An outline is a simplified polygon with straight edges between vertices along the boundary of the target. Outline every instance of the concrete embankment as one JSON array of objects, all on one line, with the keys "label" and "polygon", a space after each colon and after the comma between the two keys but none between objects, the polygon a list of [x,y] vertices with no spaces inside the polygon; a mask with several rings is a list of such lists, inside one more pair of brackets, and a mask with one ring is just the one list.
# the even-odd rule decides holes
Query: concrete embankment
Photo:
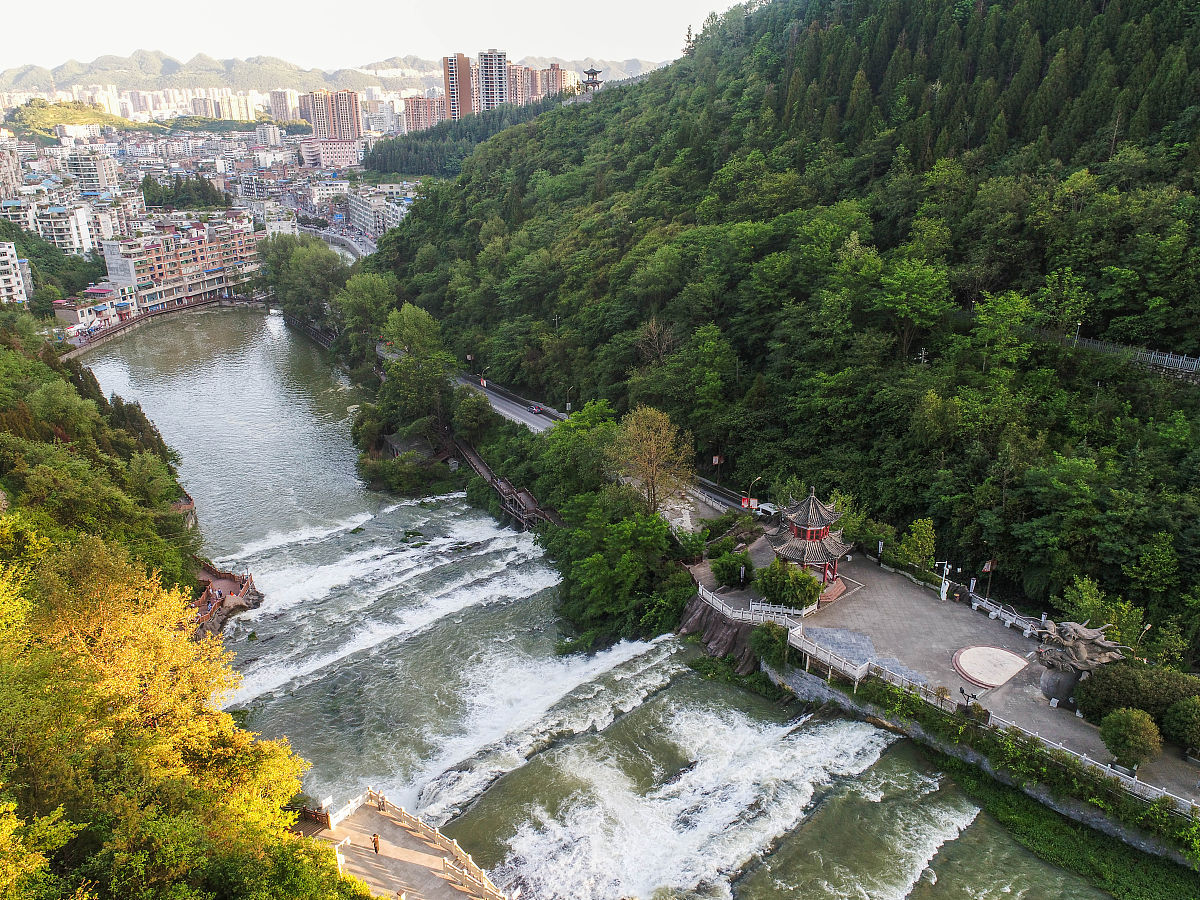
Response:
[{"label": "concrete embankment", "polygon": [[792,668],[784,675],[762,662],[762,669],[778,684],[784,685],[794,692],[799,699],[822,704],[834,704],[851,715],[905,735],[948,756],[952,756],[978,768],[999,782],[1017,789],[1058,813],[1145,852],[1167,858],[1188,868],[1195,868],[1181,853],[1146,832],[1116,822],[1095,807],[1083,802],[1055,795],[1047,788],[1039,784],[1020,784],[994,768],[988,758],[968,747],[951,743],[926,731],[917,723],[888,716],[884,710],[856,698],[832,686],[815,674]]}]

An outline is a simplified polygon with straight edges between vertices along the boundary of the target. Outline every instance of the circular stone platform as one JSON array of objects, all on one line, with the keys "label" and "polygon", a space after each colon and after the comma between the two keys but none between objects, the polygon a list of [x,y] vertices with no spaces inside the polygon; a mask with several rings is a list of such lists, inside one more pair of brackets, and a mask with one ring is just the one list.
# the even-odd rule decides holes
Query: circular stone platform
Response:
[{"label": "circular stone platform", "polygon": [[1024,657],[1005,649],[988,646],[977,646],[962,649],[956,652],[953,659],[954,668],[963,678],[972,684],[984,688],[993,688],[1002,685],[1024,668],[1028,661]]}]

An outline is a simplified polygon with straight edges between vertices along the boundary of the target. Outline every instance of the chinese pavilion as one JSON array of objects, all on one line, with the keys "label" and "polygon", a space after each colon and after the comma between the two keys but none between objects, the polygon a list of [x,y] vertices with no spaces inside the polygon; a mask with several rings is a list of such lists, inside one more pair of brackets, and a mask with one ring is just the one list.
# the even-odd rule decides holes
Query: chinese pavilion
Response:
[{"label": "chinese pavilion", "polygon": [[778,558],[795,562],[807,568],[819,571],[822,585],[837,577],[838,560],[849,552],[851,545],[842,542],[842,530],[833,531],[829,530],[841,517],[834,507],[817,500],[814,487],[806,498],[783,511],[781,527],[774,533],[765,536]]}]

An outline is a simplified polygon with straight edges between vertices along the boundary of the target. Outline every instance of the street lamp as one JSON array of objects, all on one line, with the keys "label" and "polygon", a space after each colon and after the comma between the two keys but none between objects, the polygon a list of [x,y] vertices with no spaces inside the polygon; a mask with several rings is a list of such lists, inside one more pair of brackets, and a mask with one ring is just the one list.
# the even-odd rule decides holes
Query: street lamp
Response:
[{"label": "street lamp", "polygon": [[572,408],[570,400],[570,395],[573,390],[575,390],[575,386],[568,386],[566,393],[566,405],[565,410],[568,414],[571,412]]},{"label": "street lamp", "polygon": [[749,509],[750,507],[750,499],[752,495],[753,488],[757,481],[762,480],[762,476],[757,476],[751,483],[749,487],[746,492],[746,508]]},{"label": "street lamp", "polygon": [[[943,601],[947,598],[948,584],[948,576],[950,568],[950,562],[948,561],[935,561],[935,570],[938,565],[943,567],[942,579],[940,589],[940,597]],[[961,573],[961,567],[957,567],[955,571]]]},{"label": "street lamp", "polygon": [[1142,629],[1132,648],[1132,652],[1136,653],[1141,640],[1152,627],[1152,623],[1146,623]]},{"label": "street lamp", "polygon": [[1073,346],[1077,347],[1079,338],[1080,331],[1082,323],[1080,319],[1077,323],[1077,327],[1074,340],[1074,344]]}]

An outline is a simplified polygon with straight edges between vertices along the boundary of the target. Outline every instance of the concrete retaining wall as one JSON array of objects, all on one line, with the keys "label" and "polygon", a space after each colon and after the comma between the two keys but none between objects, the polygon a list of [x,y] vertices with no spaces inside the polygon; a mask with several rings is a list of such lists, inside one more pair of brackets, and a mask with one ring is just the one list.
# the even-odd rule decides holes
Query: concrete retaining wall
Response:
[{"label": "concrete retaining wall", "polygon": [[892,718],[873,704],[862,702],[833,687],[817,675],[792,668],[783,676],[763,662],[762,668],[776,683],[787,686],[801,699],[819,703],[833,703],[850,714],[907,736],[942,753],[959,759],[980,769],[1001,783],[1014,787],[1051,809],[1071,819],[1117,839],[1141,851],[1167,858],[1190,869],[1196,868],[1180,852],[1162,842],[1154,836],[1111,819],[1097,808],[1078,800],[1054,795],[1048,788],[1038,784],[1020,785],[1005,774],[994,769],[987,757],[968,747],[951,743],[928,733],[917,723]]}]

